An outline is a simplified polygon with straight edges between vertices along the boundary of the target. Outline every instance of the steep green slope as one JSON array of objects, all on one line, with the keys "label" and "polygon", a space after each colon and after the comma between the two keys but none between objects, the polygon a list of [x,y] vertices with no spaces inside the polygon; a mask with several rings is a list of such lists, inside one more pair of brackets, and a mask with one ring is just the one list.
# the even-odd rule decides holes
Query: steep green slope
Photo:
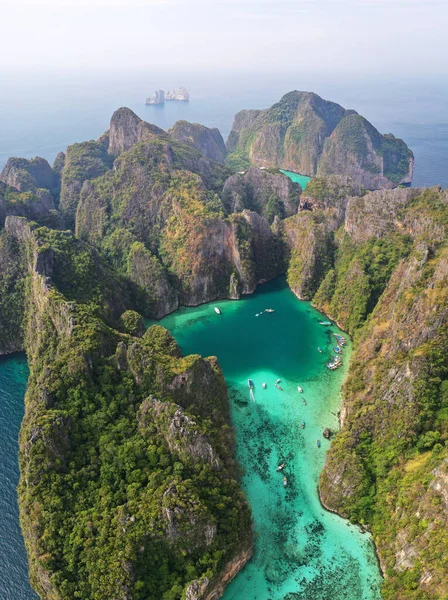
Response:
[{"label": "steep green slope", "polygon": [[280,168],[310,176],[343,175],[349,175],[358,183],[369,189],[392,187],[398,184],[412,182],[413,155],[404,142],[390,134],[383,136],[367,121],[353,110],[346,110],[339,105],[322,99],[314,93],[294,91],[286,94],[271,108],[259,111],[242,111],[236,115],[227,143],[229,153],[227,163],[235,169],[246,169],[250,165]]},{"label": "steep green slope", "polygon": [[[195,305],[220,297],[236,298],[245,293],[253,291],[260,278],[272,277],[282,272],[283,264],[279,247],[281,242],[264,219],[247,210],[241,217],[246,223],[244,240],[240,240],[234,220],[225,208],[220,197],[223,188],[231,173],[226,167],[208,159],[191,146],[176,140],[164,133],[142,130],[142,122],[126,109],[120,109],[112,118],[110,131],[123,149],[114,161],[114,169],[84,184],[77,209],[76,232],[79,237],[96,245],[119,271],[135,286],[139,309],[147,315],[159,318],[177,308],[178,304]],[[263,245],[257,241],[262,234],[265,240]],[[286,183],[288,178],[278,175]]]},{"label": "steep green slope", "polygon": [[87,142],[73,144],[67,148],[64,163],[61,173],[61,188],[60,207],[61,213],[68,227],[74,230],[76,213],[79,197],[83,185],[86,180],[93,179],[105,173],[111,167],[112,162],[103,144],[96,141],[92,140]]},{"label": "steep green slope", "polygon": [[[448,279],[448,201],[446,193],[435,188],[430,190],[406,190],[382,191],[339,200],[343,218],[334,222],[334,195],[325,208],[325,194],[321,195],[311,215],[299,215],[300,225],[285,220],[285,227],[306,228],[309,237],[317,221],[326,224],[325,232],[333,241],[333,252],[324,252],[327,273],[322,275],[320,254],[312,251],[313,243],[301,234],[301,257],[312,255],[308,272],[293,259],[289,268],[289,280],[301,289],[306,289],[314,304],[334,318],[355,337],[355,351],[344,390],[341,430],[330,449],[320,483],[321,498],[326,506],[357,522],[367,525],[372,531],[385,576],[383,597],[391,600],[446,598],[448,566],[444,551],[448,518],[448,486],[446,477],[448,429],[446,424],[448,367],[447,357]],[[291,242],[293,257],[298,246]]]},{"label": "steep green slope", "polygon": [[191,123],[182,120],[177,122],[169,129],[167,133],[176,140],[190,144],[205,156],[210,159],[224,164],[227,152],[223,138],[217,128],[209,128],[197,123]]},{"label": "steep green slope", "polygon": [[60,181],[58,173],[53,170],[45,159],[38,157],[30,159],[11,157],[7,162],[0,175],[0,180],[22,192],[33,192],[39,189],[45,188],[56,198],[59,193]]},{"label": "steep green slope", "polygon": [[224,381],[215,358],[183,357],[171,336],[161,327],[153,327],[139,339],[121,331],[138,322],[138,316],[125,310],[130,306],[124,287],[102,262],[97,252],[68,233],[37,227],[18,217],[7,217],[5,234],[11,259],[21,257],[25,268],[20,274],[26,293],[21,295],[25,330],[24,346],[29,360],[30,376],[26,399],[26,413],[20,436],[21,478],[19,488],[21,522],[30,562],[31,583],[45,600],[73,599],[155,599],[176,600],[197,589],[203,590],[197,599],[213,592],[218,576],[234,560],[248,560],[251,542],[249,509],[236,481],[232,450],[233,446]]}]

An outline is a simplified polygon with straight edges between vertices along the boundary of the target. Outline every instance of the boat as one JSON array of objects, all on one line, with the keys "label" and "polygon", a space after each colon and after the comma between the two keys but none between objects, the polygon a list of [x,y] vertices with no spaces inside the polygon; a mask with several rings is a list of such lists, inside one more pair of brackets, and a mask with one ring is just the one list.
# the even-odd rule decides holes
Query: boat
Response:
[{"label": "boat", "polygon": [[276,384],[275,383],[275,387],[281,391],[283,391],[282,387],[280,385]]},{"label": "boat", "polygon": [[283,480],[283,484],[286,488],[287,484],[287,480],[286,476],[284,476]]},{"label": "boat", "polygon": [[332,360],[326,365],[328,369],[333,370],[337,369],[338,368],[342,365],[342,359],[340,355],[335,355]]},{"label": "boat", "polygon": [[265,309],[264,313],[265,312],[267,313],[271,313],[275,312],[274,309],[270,309],[269,307],[269,309]]},{"label": "boat", "polygon": [[277,379],[276,383],[278,384],[281,383],[281,379]]},{"label": "boat", "polygon": [[267,385],[265,382],[263,382],[262,387],[264,389],[266,389]]},{"label": "boat", "polygon": [[250,390],[254,389],[254,384],[253,380],[249,379],[248,380],[248,386]]},{"label": "boat", "polygon": [[286,464],[282,463],[277,467],[277,471],[281,471],[284,467],[285,465]]},{"label": "boat", "polygon": [[319,346],[318,348],[318,352],[321,353],[322,353],[322,350]]},{"label": "boat", "polygon": [[342,354],[342,349],[338,346],[334,347],[333,346],[333,350],[338,354]]},{"label": "boat", "polygon": [[301,423],[301,428],[304,429],[305,427],[305,423],[303,420]]},{"label": "boat", "polygon": [[299,386],[297,388],[300,393],[303,393],[303,389]]},{"label": "boat", "polygon": [[317,447],[320,448],[321,446],[321,442],[319,438],[317,441]]},{"label": "boat", "polygon": [[303,399],[303,404],[306,405],[307,404],[306,399]]},{"label": "boat", "polygon": [[218,307],[214,307],[214,311],[218,314],[220,315],[221,313],[220,309]]},{"label": "boat", "polygon": [[338,334],[333,334],[336,339],[339,346],[345,346],[346,342],[346,338]]},{"label": "boat", "polygon": [[257,317],[261,315],[262,313],[261,311],[259,314],[258,312],[255,316]]},{"label": "boat", "polygon": [[327,326],[331,325],[331,322],[330,321],[323,321],[318,323],[321,325]]}]

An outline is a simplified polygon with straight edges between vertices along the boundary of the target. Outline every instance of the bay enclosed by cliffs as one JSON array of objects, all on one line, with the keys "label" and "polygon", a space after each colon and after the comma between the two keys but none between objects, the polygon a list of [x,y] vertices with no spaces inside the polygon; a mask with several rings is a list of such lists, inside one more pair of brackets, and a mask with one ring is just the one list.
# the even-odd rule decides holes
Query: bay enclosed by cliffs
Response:
[{"label": "bay enclosed by cliffs", "polygon": [[[298,301],[281,279],[259,287],[257,293],[238,302],[224,301],[195,308],[183,308],[160,321],[175,337],[184,352],[218,356],[230,391],[232,422],[236,432],[237,456],[243,471],[243,484],[253,512],[255,535],[255,549],[253,558],[226,589],[224,600],[282,599],[289,596],[300,599],[318,598],[378,600],[380,596],[381,576],[370,537],[362,534],[358,528],[322,508],[318,498],[317,483],[329,443],[322,435],[323,428],[337,429],[340,391],[351,349],[344,348],[344,367],[332,373],[324,366],[334,352],[336,327],[320,326],[322,316],[307,303]],[[250,400],[248,378],[254,380],[254,401]],[[216,304],[223,314],[217,315],[213,309]],[[285,463],[284,470],[277,472],[277,465]],[[265,308],[274,308],[274,313],[265,313]],[[279,389],[275,387],[277,379],[281,380]],[[288,485],[283,484],[284,475]]]}]

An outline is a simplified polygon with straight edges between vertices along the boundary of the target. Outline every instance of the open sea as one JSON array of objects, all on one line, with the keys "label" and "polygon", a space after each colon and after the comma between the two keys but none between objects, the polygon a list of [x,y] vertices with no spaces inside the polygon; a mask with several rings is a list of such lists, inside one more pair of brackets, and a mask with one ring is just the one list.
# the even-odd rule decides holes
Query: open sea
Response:
[{"label": "open sea", "polygon": [[[448,185],[448,82],[418,77],[412,80],[398,78],[382,80],[359,76],[314,75],[297,73],[292,70],[275,73],[214,73],[160,72],[150,69],[146,72],[135,72],[100,74],[74,73],[13,75],[0,73],[0,169],[10,156],[33,157],[39,155],[52,161],[58,152],[71,143],[97,138],[107,129],[112,112],[123,105],[129,107],[143,119],[166,129],[181,119],[219,128],[225,139],[229,134],[234,114],[241,109],[269,107],[288,91],[295,89],[313,91],[325,98],[354,109],[364,116],[383,133],[391,132],[404,139],[414,152],[416,161],[413,184],[417,186]],[[144,106],[145,98],[153,94],[155,89],[170,89],[182,85],[187,86],[191,99],[189,103],[169,102],[162,106]]]}]

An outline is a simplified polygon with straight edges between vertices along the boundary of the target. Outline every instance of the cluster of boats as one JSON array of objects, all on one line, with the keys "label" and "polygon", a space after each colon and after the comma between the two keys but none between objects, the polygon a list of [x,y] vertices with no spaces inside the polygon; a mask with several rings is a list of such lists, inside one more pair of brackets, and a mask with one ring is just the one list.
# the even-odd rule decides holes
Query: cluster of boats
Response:
[{"label": "cluster of boats", "polygon": [[336,338],[337,344],[333,349],[335,354],[332,360],[326,365],[328,369],[333,370],[339,368],[342,364],[342,350],[346,343],[346,339],[342,336],[338,334],[334,333],[334,337]]},{"label": "cluster of boats", "polygon": [[275,312],[275,310],[270,308],[266,309],[265,310],[260,312],[254,315],[257,317],[263,314],[263,312],[267,313],[271,313]]},{"label": "cluster of boats", "polygon": [[[252,379],[248,379],[248,386],[250,390],[254,390],[254,383]],[[280,385],[281,381],[281,379],[277,379],[276,384],[275,382],[275,387],[280,390],[283,391],[283,389]],[[297,386],[298,392],[303,394],[303,390],[301,386]],[[266,382],[262,382],[262,388],[266,390],[267,386]],[[306,402],[304,399],[304,404],[306,404]]]}]

